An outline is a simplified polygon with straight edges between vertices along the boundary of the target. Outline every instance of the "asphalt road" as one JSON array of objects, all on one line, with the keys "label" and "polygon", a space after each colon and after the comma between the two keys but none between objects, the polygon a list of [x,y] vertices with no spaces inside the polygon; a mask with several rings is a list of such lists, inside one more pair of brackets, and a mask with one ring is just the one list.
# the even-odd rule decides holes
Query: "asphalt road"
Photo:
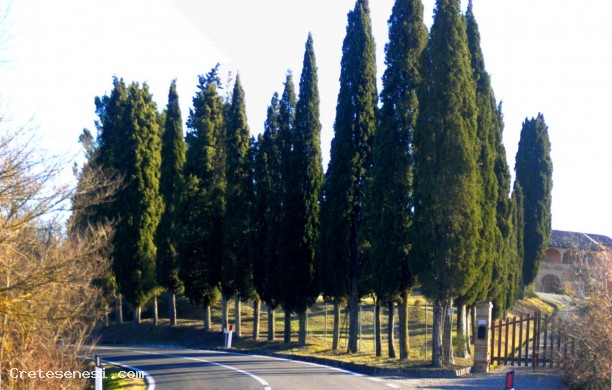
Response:
[{"label": "asphalt road", "polygon": [[234,389],[264,390],[291,389],[367,390],[399,388],[399,386],[380,378],[370,377],[330,367],[307,363],[261,356],[237,354],[215,351],[129,347],[102,347],[96,347],[96,351],[104,360],[118,363],[145,371],[154,380],[154,384],[147,390]]}]

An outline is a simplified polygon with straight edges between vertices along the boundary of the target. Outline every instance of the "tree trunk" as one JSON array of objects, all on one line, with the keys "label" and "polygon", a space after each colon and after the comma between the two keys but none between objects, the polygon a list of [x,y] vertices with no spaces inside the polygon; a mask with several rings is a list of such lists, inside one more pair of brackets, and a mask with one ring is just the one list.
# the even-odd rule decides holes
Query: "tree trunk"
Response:
[{"label": "tree trunk", "polygon": [[458,335],[459,339],[464,341],[462,349],[458,352],[460,357],[464,358],[468,358],[470,356],[469,349],[468,312],[466,305],[458,301],[457,319],[457,323]]},{"label": "tree trunk", "polygon": [[377,296],[375,300],[375,349],[377,358],[382,356],[382,345],[381,322],[381,308],[380,301]]},{"label": "tree trunk", "polygon": [[284,316],[284,342],[287,343],[291,342],[291,313],[290,311],[285,309]]},{"label": "tree trunk", "polygon": [[158,325],[159,317],[158,308],[158,304],[157,295],[154,295],[153,298],[153,313],[152,317],[153,325],[156,326]]},{"label": "tree trunk", "polygon": [[432,344],[432,363],[433,367],[437,368],[441,368],[443,366],[443,362],[442,358],[443,354],[442,347],[442,340],[444,328],[444,315],[443,317],[444,308],[442,300],[435,299],[433,307]]},{"label": "tree trunk", "polygon": [[388,358],[396,358],[396,354],[394,342],[394,305],[393,301],[387,301],[388,309],[388,322],[387,326],[388,340]]},{"label": "tree trunk", "polygon": [[307,336],[308,322],[308,316],[307,309],[302,312],[298,313],[299,323],[298,343],[301,345],[305,345],[306,343]]},{"label": "tree trunk", "polygon": [[253,324],[253,337],[254,341],[259,339],[260,327],[260,318],[261,304],[261,300],[257,297],[255,297],[253,301],[253,317],[254,315]]},{"label": "tree trunk", "polygon": [[107,308],[104,315],[104,327],[107,328],[110,326],[109,311],[108,306]]},{"label": "tree trunk", "polygon": [[519,295],[519,299],[525,299],[526,289],[527,286],[526,285],[522,277],[521,278]]},{"label": "tree trunk", "polygon": [[443,355],[443,359],[444,363],[449,364],[454,364],[454,358],[452,340],[452,316],[448,314],[448,310],[452,308],[452,298],[446,301],[444,308],[443,315],[444,323],[444,327],[442,345]]},{"label": "tree trunk", "polygon": [[268,326],[268,341],[274,341],[276,336],[275,333],[275,317],[276,312],[274,308],[268,303],[267,306],[267,310],[268,316],[267,314]]},{"label": "tree trunk", "polygon": [[173,327],[177,325],[176,300],[176,293],[172,292],[169,301],[169,324],[172,328]]},{"label": "tree trunk", "polygon": [[400,360],[407,360],[409,357],[410,343],[409,345],[408,310],[408,300],[410,293],[407,289],[401,292],[401,301],[398,305],[399,327],[399,340]]},{"label": "tree trunk", "polygon": [[334,298],[333,305],[334,305],[333,310],[333,324],[332,349],[334,352],[338,350],[339,345],[340,333],[340,301],[338,298]]},{"label": "tree trunk", "polygon": [[222,330],[228,329],[229,328],[228,319],[228,300],[226,295],[222,294],[221,304],[222,304],[221,310]]},{"label": "tree trunk", "polygon": [[351,283],[351,290],[349,300],[349,324],[348,347],[348,353],[355,353],[359,352],[359,346],[358,342],[359,334],[359,306],[360,300],[358,288],[358,277],[353,276],[353,279]]},{"label": "tree trunk", "polygon": [[116,316],[115,320],[116,324],[120,324],[119,325],[123,324],[123,315],[122,294],[118,294],[115,303],[116,307],[115,308],[115,316]]},{"label": "tree trunk", "polygon": [[204,303],[203,301],[203,320],[204,330],[206,331],[210,331],[212,326],[211,312],[211,308],[210,304],[206,299]]},{"label": "tree trunk", "polygon": [[472,338],[474,334],[473,330],[475,322],[476,322],[476,308],[472,306],[467,314],[469,320],[468,323],[468,336],[466,345],[467,347],[468,352],[471,356],[472,352]]},{"label": "tree trunk", "polygon": [[236,292],[235,297],[235,329],[234,329],[236,338],[237,337],[241,337],[241,302],[238,294]]},{"label": "tree trunk", "polygon": [[133,324],[136,325],[140,325],[141,323],[141,308],[140,306],[136,306],[135,308],[134,306],[133,317]]}]

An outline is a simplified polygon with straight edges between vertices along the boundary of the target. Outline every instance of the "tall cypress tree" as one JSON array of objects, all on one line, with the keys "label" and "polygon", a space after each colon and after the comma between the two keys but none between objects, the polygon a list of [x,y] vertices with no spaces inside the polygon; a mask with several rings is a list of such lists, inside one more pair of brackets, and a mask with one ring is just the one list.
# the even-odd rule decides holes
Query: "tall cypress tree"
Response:
[{"label": "tall cypress tree", "polygon": [[551,232],[551,207],[552,175],[553,167],[550,153],[551,147],[546,123],[542,114],[538,114],[537,118],[527,119],[523,122],[515,164],[516,181],[520,183],[523,193],[524,233],[523,231],[524,254],[522,274],[521,297],[524,297],[525,287],[534,281],[538,271],[540,263],[544,256]]},{"label": "tall cypress tree", "polygon": [[511,176],[507,161],[505,148],[503,144],[503,119],[501,102],[497,107],[496,113],[497,123],[494,139],[496,154],[494,168],[497,181],[497,187],[498,191],[496,209],[496,219],[498,234],[496,242],[497,260],[493,266],[492,282],[489,288],[488,296],[494,305],[494,315],[501,318],[504,312],[513,306],[517,295],[508,296],[508,291],[512,289],[512,284],[508,279],[508,275],[512,273],[512,268],[517,262],[515,220],[514,222],[515,203],[510,194],[511,186]]},{"label": "tall cypress tree", "polygon": [[[346,36],[343,43],[343,54],[341,62],[340,87],[338,98],[329,166],[325,176],[324,193],[321,209],[321,243],[323,252],[320,259],[321,267],[322,286],[324,293],[337,299],[349,297],[349,337],[348,348],[349,352],[358,352],[359,317],[358,319],[360,295],[359,283],[362,264],[362,255],[358,243],[358,239],[363,223],[363,205],[366,177],[366,173],[371,165],[372,138],[375,131],[377,98],[376,77],[375,44],[372,36],[369,4],[367,0],[357,0],[354,9],[349,12]],[[338,317],[335,309],[334,322],[334,347],[337,347],[337,325]]]},{"label": "tall cypress tree", "polygon": [[280,220],[281,216],[282,196],[284,185],[280,171],[280,152],[278,143],[279,129],[279,103],[278,94],[274,92],[268,111],[263,133],[258,138],[255,159],[254,179],[255,185],[255,196],[253,222],[253,247],[254,251],[253,268],[253,274],[254,286],[261,299],[267,303],[268,309],[268,340],[273,341],[275,337],[274,318],[274,311],[280,303],[279,280],[283,279],[279,266],[278,243],[281,227]]},{"label": "tall cypress tree", "polygon": [[[124,181],[125,175],[123,164],[124,140],[128,138],[128,127],[125,120],[126,114],[127,88],[123,80],[113,76],[113,88],[110,94],[95,98],[96,114],[98,118],[95,123],[97,133],[95,153],[90,153],[90,159],[87,163],[90,169],[99,170],[108,178],[118,182]],[[119,211],[118,196],[114,197],[105,202],[94,205],[86,211],[86,220],[81,223],[93,223],[91,224],[114,222],[120,220]],[[117,323],[122,323],[123,319],[122,295],[123,289],[117,280],[117,290],[116,313]],[[123,268],[120,258],[111,253],[113,273],[116,281]],[[115,234],[113,244],[118,239]],[[83,137],[88,137],[85,132]],[[118,192],[122,192],[121,186]]]},{"label": "tall cypress tree", "polygon": [[467,325],[467,306],[472,305],[475,300],[493,300],[496,315],[503,312],[506,307],[506,300],[508,265],[512,257],[511,251],[512,231],[512,214],[509,195],[510,189],[510,175],[503,143],[503,119],[501,111],[501,105],[497,105],[493,90],[491,86],[490,77],[485,68],[484,57],[481,49],[479,29],[473,10],[473,5],[470,0],[465,17],[469,49],[474,79],[476,83],[476,100],[478,107],[478,137],[480,141],[479,163],[482,175],[483,195],[481,202],[483,222],[481,233],[482,242],[478,256],[484,259],[484,264],[476,283],[466,294],[457,299],[459,333],[466,341],[465,354],[469,351],[470,342]]},{"label": "tall cypress tree", "polygon": [[522,272],[522,267],[524,255],[524,244],[523,240],[524,228],[524,198],[522,189],[519,182],[515,180],[511,200],[511,207],[512,223],[513,227],[511,235],[511,241],[509,250],[508,283],[508,288],[506,292],[506,307],[511,307],[519,296],[521,292]]},{"label": "tall cypress tree", "polygon": [[155,267],[156,263],[156,249],[154,238],[161,214],[163,202],[159,192],[159,186],[161,155],[161,143],[156,106],[146,84],[141,87],[135,82],[128,87],[124,121],[127,138],[120,140],[124,150],[116,155],[121,157],[121,164],[125,177],[130,179],[125,183],[125,187],[117,196],[116,206],[119,218],[116,230],[116,236],[113,255],[119,264],[117,276],[118,283],[127,300],[134,306],[134,321],[140,323],[140,308],[149,299],[153,289],[156,285]]},{"label": "tall cypress tree", "polygon": [[454,298],[465,294],[479,276],[484,260],[477,258],[482,222],[480,200],[482,196],[481,173],[478,163],[479,150],[477,128],[476,86],[473,79],[464,20],[460,13],[458,0],[437,0],[435,14],[429,41],[424,56],[423,71],[425,82],[420,99],[421,112],[414,137],[415,151],[414,193],[415,199],[415,211],[413,227],[415,256],[414,263],[425,294],[435,302],[434,317],[432,361],[435,367],[442,366],[442,337],[444,329],[443,319]]},{"label": "tall cypress tree", "polygon": [[180,266],[178,257],[175,216],[175,209],[179,198],[182,180],[183,168],[185,161],[185,142],[183,136],[182,120],[178,96],[176,89],[176,81],[172,81],[169,92],[163,132],[162,136],[160,190],[165,206],[156,234],[157,256],[157,262],[156,271],[158,283],[172,293],[169,306],[170,327],[176,325],[176,294],[183,290],[183,283],[180,278],[179,273]]},{"label": "tall cypress tree", "polygon": [[[250,155],[250,133],[247,123],[244,91],[241,84],[239,75],[237,75],[228,112],[225,142],[226,154],[226,197],[227,207],[224,218],[222,292],[226,297],[236,293],[237,310],[239,306],[239,298],[247,298],[253,295],[252,275],[252,268],[249,245],[251,205],[252,201],[251,195],[253,182]],[[240,336],[240,326],[239,309],[236,314],[236,334]]]},{"label": "tall cypress tree", "polygon": [[480,45],[480,37],[476,20],[473,11],[472,3],[470,0],[465,17],[469,50],[471,58],[471,66],[476,86],[476,103],[478,108],[477,125],[477,131],[480,149],[478,161],[481,171],[482,196],[479,200],[482,213],[482,227],[480,231],[481,242],[477,256],[485,261],[473,286],[462,296],[457,299],[457,305],[470,305],[477,299],[485,299],[491,284],[494,265],[499,265],[500,255],[498,251],[498,246],[501,242],[501,236],[497,224],[497,217],[496,213],[498,193],[498,185],[495,168],[496,151],[495,146],[495,136],[498,130],[497,112],[495,98],[490,82],[490,78],[485,68],[484,58]]},{"label": "tall cypress tree", "polygon": [[211,328],[210,307],[218,295],[218,288],[221,281],[221,267],[223,256],[222,238],[223,234],[223,218],[225,207],[225,168],[224,139],[225,127],[223,98],[218,94],[219,82],[217,75],[218,67],[214,67],[206,76],[200,76],[196,94],[192,100],[192,105],[187,123],[188,129],[186,136],[187,151],[183,173],[184,179],[176,212],[177,224],[179,228],[179,253],[182,261],[180,275],[185,285],[185,294],[192,302],[203,305],[205,328]]},{"label": "tall cypress tree", "polygon": [[[373,167],[365,204],[366,237],[370,247],[364,271],[364,281],[369,280],[378,299],[387,302],[400,301],[400,359],[408,359],[407,298],[414,281],[409,262],[409,252],[411,247],[410,230],[412,215],[413,133],[416,125],[419,109],[417,89],[421,81],[420,68],[421,55],[427,43],[427,30],[423,22],[423,6],[421,0],[396,0],[389,21],[389,41],[385,48],[387,68],[383,76],[382,105],[379,122],[373,148]],[[394,356],[393,343],[389,341],[390,357]],[[392,326],[389,331],[392,337]]]},{"label": "tall cypress tree", "polygon": [[283,303],[286,310],[297,312],[300,318],[299,342],[305,345],[307,332],[306,313],[307,308],[314,303],[319,293],[314,282],[314,264],[319,228],[319,201],[323,178],[320,138],[321,126],[319,118],[319,99],[317,69],[312,37],[309,33],[306,45],[300,82],[299,98],[296,106],[294,128],[291,134],[288,161],[289,167],[284,198],[283,229],[281,233],[281,257],[283,261],[281,266],[283,277],[280,281],[283,294]]},{"label": "tall cypress tree", "polygon": [[282,281],[293,260],[293,246],[288,231],[296,228],[289,217],[292,211],[287,209],[287,192],[289,185],[289,179],[292,175],[291,168],[292,140],[294,135],[296,108],[297,101],[292,73],[288,70],[284,84],[284,89],[279,102],[278,117],[278,134],[275,140],[277,154],[277,160],[275,161],[279,182],[275,189],[275,195],[279,205],[276,209],[279,217],[277,250],[279,271],[282,278],[276,281],[279,285],[277,292],[285,313],[284,326],[284,342],[291,342],[291,314],[295,309],[291,306],[292,286],[287,287]]}]

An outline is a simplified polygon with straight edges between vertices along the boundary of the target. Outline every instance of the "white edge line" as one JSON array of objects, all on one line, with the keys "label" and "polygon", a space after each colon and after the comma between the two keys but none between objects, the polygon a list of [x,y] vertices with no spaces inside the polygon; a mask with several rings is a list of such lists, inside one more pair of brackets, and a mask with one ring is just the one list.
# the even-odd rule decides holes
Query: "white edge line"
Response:
[{"label": "white edge line", "polygon": [[[313,362],[307,362],[293,359],[261,355],[248,355],[250,356],[269,359],[276,360],[291,362],[299,364],[308,365],[325,368],[328,369],[345,373],[352,376],[363,377],[367,375],[359,373],[340,368]],[[235,353],[229,352],[225,352],[225,353],[237,355],[244,355],[246,354]]]},{"label": "white edge line", "polygon": [[[244,370],[239,369],[235,367],[228,366],[220,363],[203,359],[194,358],[178,355],[161,353],[149,352],[151,351],[133,350],[136,352],[147,354],[151,354],[156,355],[182,359],[196,361],[218,366],[235,371],[248,376],[254,379],[260,383],[264,388],[264,390],[271,390],[270,384],[263,379],[256,375]],[[210,350],[205,352],[211,352]]]},{"label": "white edge line", "polygon": [[141,369],[131,366],[130,366],[104,359],[101,359],[101,361],[106,363],[124,368],[129,370],[138,372],[142,372],[145,378],[144,378],[147,385],[147,386],[146,390],[154,390],[155,388],[155,382],[152,376],[145,371]]}]

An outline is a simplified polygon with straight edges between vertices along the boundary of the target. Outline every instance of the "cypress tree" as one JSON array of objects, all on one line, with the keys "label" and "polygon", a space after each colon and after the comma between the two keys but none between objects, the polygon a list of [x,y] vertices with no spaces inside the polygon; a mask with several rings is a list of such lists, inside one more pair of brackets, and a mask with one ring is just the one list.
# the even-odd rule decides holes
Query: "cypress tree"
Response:
[{"label": "cypress tree", "polygon": [[354,10],[349,12],[346,36],[343,43],[343,54],[341,62],[340,87],[338,98],[329,166],[325,176],[324,193],[321,209],[321,243],[323,252],[320,259],[321,263],[322,288],[325,294],[336,298],[334,314],[334,347],[337,348],[337,299],[349,297],[349,333],[348,352],[358,352],[359,317],[358,319],[360,295],[359,281],[362,264],[362,255],[358,243],[358,239],[363,223],[363,202],[366,178],[366,172],[371,165],[372,138],[375,131],[377,98],[376,77],[375,44],[372,36],[369,4],[367,0],[357,0]]},{"label": "cypress tree", "polygon": [[186,136],[186,160],[183,170],[184,183],[181,190],[176,213],[177,224],[179,228],[179,253],[182,261],[180,275],[185,285],[185,294],[191,302],[203,305],[205,328],[211,328],[210,305],[216,300],[221,279],[221,268],[223,256],[222,238],[223,234],[223,218],[225,207],[225,169],[224,138],[225,127],[223,98],[218,93],[219,83],[217,75],[218,67],[214,67],[206,76],[200,76],[196,93],[192,100],[192,106],[187,123],[188,129]]},{"label": "cypress tree", "polygon": [[[247,123],[244,91],[241,84],[239,75],[237,75],[228,112],[225,141],[226,159],[226,197],[227,207],[224,218],[222,288],[223,293],[226,297],[236,293],[236,308],[239,308],[240,298],[244,299],[252,297],[253,292],[252,277],[252,266],[250,256],[250,244],[248,238],[250,234],[251,197],[253,181],[252,174],[252,165],[250,159],[250,133]],[[240,337],[240,311],[236,309],[236,334]]]},{"label": "cypress tree", "polygon": [[497,217],[496,213],[498,193],[498,184],[494,166],[496,154],[495,139],[497,120],[497,112],[495,98],[490,82],[490,78],[485,68],[484,59],[480,44],[480,37],[476,20],[473,11],[472,4],[470,0],[465,18],[468,44],[470,54],[473,77],[476,83],[476,103],[478,108],[477,125],[477,133],[480,147],[478,161],[481,171],[482,196],[479,200],[482,213],[482,227],[480,231],[481,242],[477,256],[483,260],[483,266],[475,283],[466,294],[457,300],[457,304],[470,305],[477,299],[482,300],[487,298],[487,293],[491,284],[494,264],[499,265],[499,258],[498,246],[501,242],[501,237],[497,225]]},{"label": "cypress tree", "polygon": [[287,71],[283,93],[279,102],[278,119],[278,134],[276,138],[277,161],[276,161],[280,183],[276,188],[276,195],[280,206],[276,209],[279,213],[279,228],[276,233],[278,234],[277,252],[279,261],[278,265],[281,278],[276,281],[279,285],[278,290],[279,298],[285,314],[284,325],[284,342],[291,342],[291,314],[293,310],[291,300],[293,285],[287,286],[282,280],[286,278],[286,273],[291,267],[294,249],[288,231],[296,228],[288,216],[293,212],[288,209],[286,202],[288,197],[287,192],[289,185],[289,179],[292,175],[291,168],[292,141],[294,130],[297,99],[291,71]]},{"label": "cypress tree", "polygon": [[524,253],[523,232],[524,234],[524,198],[522,189],[519,182],[515,181],[511,199],[511,205],[512,229],[510,246],[509,250],[508,283],[508,288],[506,292],[506,307],[511,307],[519,296],[521,292],[522,268]]},{"label": "cypress tree", "polygon": [[483,196],[481,200],[482,222],[480,251],[478,256],[484,260],[483,268],[475,285],[471,287],[467,294],[457,299],[459,310],[459,333],[466,341],[465,353],[469,353],[470,345],[467,326],[466,307],[472,305],[475,300],[493,300],[495,314],[502,313],[506,306],[506,300],[508,265],[512,255],[509,251],[511,247],[512,221],[509,193],[510,189],[510,175],[503,143],[503,118],[500,105],[498,106],[491,86],[490,77],[485,68],[484,57],[481,49],[479,29],[474,15],[472,2],[469,1],[465,18],[473,75],[476,85],[476,100],[478,108],[478,137],[480,141],[479,163],[482,173]]},{"label": "cypress tree", "polygon": [[134,321],[140,323],[140,308],[150,297],[156,285],[155,265],[156,261],[156,249],[154,238],[161,214],[163,202],[159,192],[159,186],[161,155],[161,143],[156,106],[146,84],[141,87],[133,82],[128,88],[125,106],[125,127],[127,138],[121,140],[122,150],[115,156],[122,156],[121,163],[125,177],[130,179],[125,183],[125,187],[117,196],[116,208],[119,216],[115,236],[114,257],[119,264],[117,276],[118,283],[127,300],[134,306]]},{"label": "cypress tree", "polygon": [[492,282],[488,294],[489,299],[493,301],[494,307],[494,314],[498,317],[502,317],[504,312],[513,306],[515,299],[515,294],[508,300],[508,291],[514,289],[507,276],[512,273],[512,268],[516,261],[516,236],[514,218],[514,202],[510,195],[511,183],[511,176],[507,161],[505,148],[503,144],[503,119],[501,102],[497,107],[496,113],[497,123],[495,136],[495,163],[494,168],[497,181],[498,195],[497,193],[496,215],[498,234],[496,243],[497,255],[493,268]]},{"label": "cypress tree", "polygon": [[172,81],[168,96],[168,101],[164,123],[164,129],[162,137],[160,186],[160,193],[164,201],[165,207],[156,233],[157,255],[157,263],[156,270],[158,283],[163,287],[169,290],[171,294],[169,309],[170,326],[176,325],[176,294],[183,291],[183,283],[178,275],[180,267],[177,249],[177,244],[175,216],[175,210],[179,197],[179,191],[181,187],[183,168],[185,161],[185,142],[183,136],[182,120],[178,96],[176,89],[176,81]]},{"label": "cypress tree", "polygon": [[320,138],[321,126],[319,118],[319,99],[317,69],[312,37],[309,33],[306,45],[300,83],[299,98],[296,106],[294,127],[290,139],[289,158],[284,200],[283,229],[281,233],[281,252],[283,276],[280,280],[285,310],[298,313],[300,318],[299,343],[306,344],[306,311],[315,301],[319,293],[314,282],[314,264],[319,227],[319,201],[323,178]]},{"label": "cypress tree", "polygon": [[[99,119],[95,123],[97,130],[97,153],[92,154],[90,164],[93,169],[97,168],[110,179],[122,181],[125,176],[122,165],[124,140],[128,138],[128,133],[125,118],[126,114],[127,88],[123,80],[113,76],[113,88],[110,94],[95,98],[96,113]],[[120,220],[118,198],[122,190],[112,199],[107,202],[97,205],[88,211],[88,220],[92,223],[102,223]],[[111,255],[113,273],[117,282],[118,294],[116,304],[116,313],[117,323],[123,323],[123,311],[122,298],[123,286],[119,284],[119,276],[123,269],[120,258],[113,251]],[[116,245],[117,235],[115,234],[112,245]]]},{"label": "cypress tree", "polygon": [[280,154],[278,142],[279,126],[279,103],[278,94],[274,92],[268,111],[263,133],[258,137],[257,146],[255,150],[255,167],[254,171],[255,193],[253,224],[253,276],[254,286],[259,296],[268,305],[268,340],[273,341],[275,337],[274,320],[274,311],[280,304],[279,282],[282,278],[279,267],[278,242],[281,226],[280,222],[282,191],[284,187],[280,170]]},{"label": "cypress tree", "polygon": [[442,336],[445,329],[443,319],[454,298],[464,295],[475,283],[483,266],[483,260],[477,257],[482,223],[480,200],[482,196],[481,173],[478,163],[479,153],[477,126],[476,86],[473,79],[464,20],[460,13],[458,0],[437,0],[434,19],[428,44],[424,55],[423,70],[425,81],[420,99],[421,112],[414,136],[415,156],[414,190],[415,206],[413,227],[415,256],[414,263],[425,294],[435,302],[434,316],[432,360],[434,367],[442,366]]},{"label": "cypress tree", "polygon": [[[385,48],[387,68],[383,76],[382,105],[379,122],[373,148],[373,167],[365,204],[366,233],[369,249],[363,279],[373,286],[377,299],[388,302],[400,301],[400,359],[408,359],[407,299],[414,280],[409,262],[411,243],[409,228],[411,223],[413,158],[412,140],[419,109],[417,90],[421,77],[419,68],[422,53],[427,43],[427,30],[423,22],[423,6],[421,0],[396,0],[389,21],[389,41]],[[393,343],[389,342],[390,357],[394,356]]]},{"label": "cypress tree", "polygon": [[544,256],[551,232],[551,207],[552,175],[553,167],[550,152],[551,147],[546,123],[542,114],[538,114],[536,118],[526,119],[523,123],[517,152],[515,166],[516,180],[520,185],[523,192],[524,233],[523,231],[524,252],[521,288],[521,297],[524,297],[525,287],[534,281],[538,271],[540,263]]}]

